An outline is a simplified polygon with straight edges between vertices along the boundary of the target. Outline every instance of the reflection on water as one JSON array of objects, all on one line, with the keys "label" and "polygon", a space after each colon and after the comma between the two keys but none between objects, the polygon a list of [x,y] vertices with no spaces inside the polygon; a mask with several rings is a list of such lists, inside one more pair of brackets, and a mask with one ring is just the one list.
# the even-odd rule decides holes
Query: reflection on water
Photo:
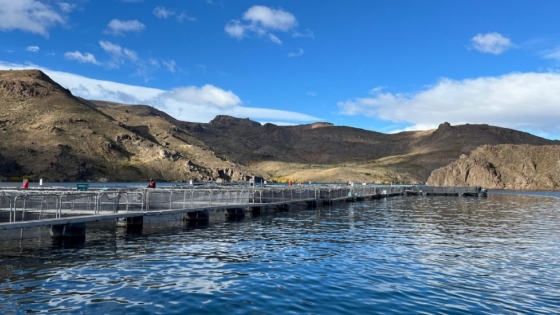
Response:
[{"label": "reflection on water", "polygon": [[129,234],[107,223],[88,226],[87,239],[81,243],[57,243],[47,237],[4,243],[0,253],[0,301],[5,315],[36,312],[129,314],[238,313],[276,314],[293,313],[344,314],[380,313],[488,313],[550,314],[560,310],[560,262],[557,257],[560,247],[560,198],[512,194],[490,194],[488,198],[424,197],[409,197],[354,203],[342,203],[310,210],[299,210],[229,219],[222,213],[211,213],[210,223],[185,223],[178,218],[146,222],[141,234]]}]

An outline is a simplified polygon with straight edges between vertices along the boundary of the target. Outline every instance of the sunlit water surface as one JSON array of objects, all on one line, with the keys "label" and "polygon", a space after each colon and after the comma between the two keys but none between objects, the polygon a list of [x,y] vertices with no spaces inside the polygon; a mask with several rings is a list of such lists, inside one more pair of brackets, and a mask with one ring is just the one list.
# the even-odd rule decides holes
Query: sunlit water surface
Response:
[{"label": "sunlit water surface", "polygon": [[177,220],[146,224],[142,235],[129,235],[101,227],[89,227],[85,244],[71,245],[52,242],[49,238],[4,242],[0,251],[0,307],[3,314],[45,313],[74,314],[257,314],[452,314],[475,313],[498,314],[548,314],[560,312],[560,199],[553,192],[545,196],[492,193],[486,198],[428,197],[398,197],[385,200],[335,204],[312,210],[293,210],[287,213],[266,213],[231,222],[225,219],[223,213],[212,213],[213,218],[207,227],[196,228]]}]

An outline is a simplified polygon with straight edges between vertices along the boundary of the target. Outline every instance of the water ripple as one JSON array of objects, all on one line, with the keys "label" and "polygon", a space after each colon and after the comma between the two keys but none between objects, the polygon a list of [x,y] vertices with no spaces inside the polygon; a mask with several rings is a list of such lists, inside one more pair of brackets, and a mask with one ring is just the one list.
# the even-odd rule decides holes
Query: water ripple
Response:
[{"label": "water ripple", "polygon": [[144,234],[109,237],[106,229],[89,230],[86,245],[69,248],[28,244],[15,253],[13,246],[4,245],[0,254],[0,304],[5,314],[54,312],[68,314],[98,313],[111,314],[253,313],[268,314],[318,313],[323,314],[439,314],[545,314],[556,313],[560,308],[560,261],[556,258],[560,248],[560,199],[543,196],[492,194],[487,198],[400,198],[335,205],[313,210],[298,210],[285,214],[265,214],[235,222],[215,219],[204,229],[190,229],[177,224],[154,224],[144,229]]}]

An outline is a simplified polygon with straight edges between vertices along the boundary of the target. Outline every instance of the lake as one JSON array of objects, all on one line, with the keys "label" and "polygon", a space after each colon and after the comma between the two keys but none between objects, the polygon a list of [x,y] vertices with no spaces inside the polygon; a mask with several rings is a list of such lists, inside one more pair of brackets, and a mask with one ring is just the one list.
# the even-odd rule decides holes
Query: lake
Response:
[{"label": "lake", "polygon": [[141,234],[127,234],[108,223],[89,224],[85,243],[54,242],[48,237],[0,242],[0,308],[4,314],[45,313],[72,314],[420,314],[546,314],[560,313],[560,194],[548,192],[527,193],[491,191],[487,198],[433,197],[401,197],[352,203],[340,203],[311,210],[301,209],[278,213],[270,212],[236,221],[227,219],[222,212],[211,213],[211,221],[206,225],[187,224],[175,217],[147,222]]}]

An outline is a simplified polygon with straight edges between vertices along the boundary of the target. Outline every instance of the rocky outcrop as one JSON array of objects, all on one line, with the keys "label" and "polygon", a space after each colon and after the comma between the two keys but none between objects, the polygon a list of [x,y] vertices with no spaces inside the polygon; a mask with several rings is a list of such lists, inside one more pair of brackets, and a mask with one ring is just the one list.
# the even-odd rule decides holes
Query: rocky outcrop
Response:
[{"label": "rocky outcrop", "polygon": [[16,79],[9,78],[7,79],[0,79],[0,94],[26,98],[43,97],[50,95],[52,93],[57,93],[61,92],[71,94],[69,90],[62,87],[51,79],[41,71],[37,70],[25,70],[21,71],[8,71],[16,75]]},{"label": "rocky outcrop", "polygon": [[214,118],[214,119],[210,121],[210,124],[218,126],[222,126],[226,127],[230,126],[243,125],[254,127],[260,127],[261,125],[260,123],[253,121],[248,118],[242,119],[226,115],[219,115]]},{"label": "rocky outcrop", "polygon": [[444,167],[434,170],[427,181],[427,185],[446,186],[480,186],[490,189],[535,190],[560,190],[560,146],[552,145],[542,146],[520,145],[485,145],[473,150],[469,156],[463,155],[456,161]]}]

